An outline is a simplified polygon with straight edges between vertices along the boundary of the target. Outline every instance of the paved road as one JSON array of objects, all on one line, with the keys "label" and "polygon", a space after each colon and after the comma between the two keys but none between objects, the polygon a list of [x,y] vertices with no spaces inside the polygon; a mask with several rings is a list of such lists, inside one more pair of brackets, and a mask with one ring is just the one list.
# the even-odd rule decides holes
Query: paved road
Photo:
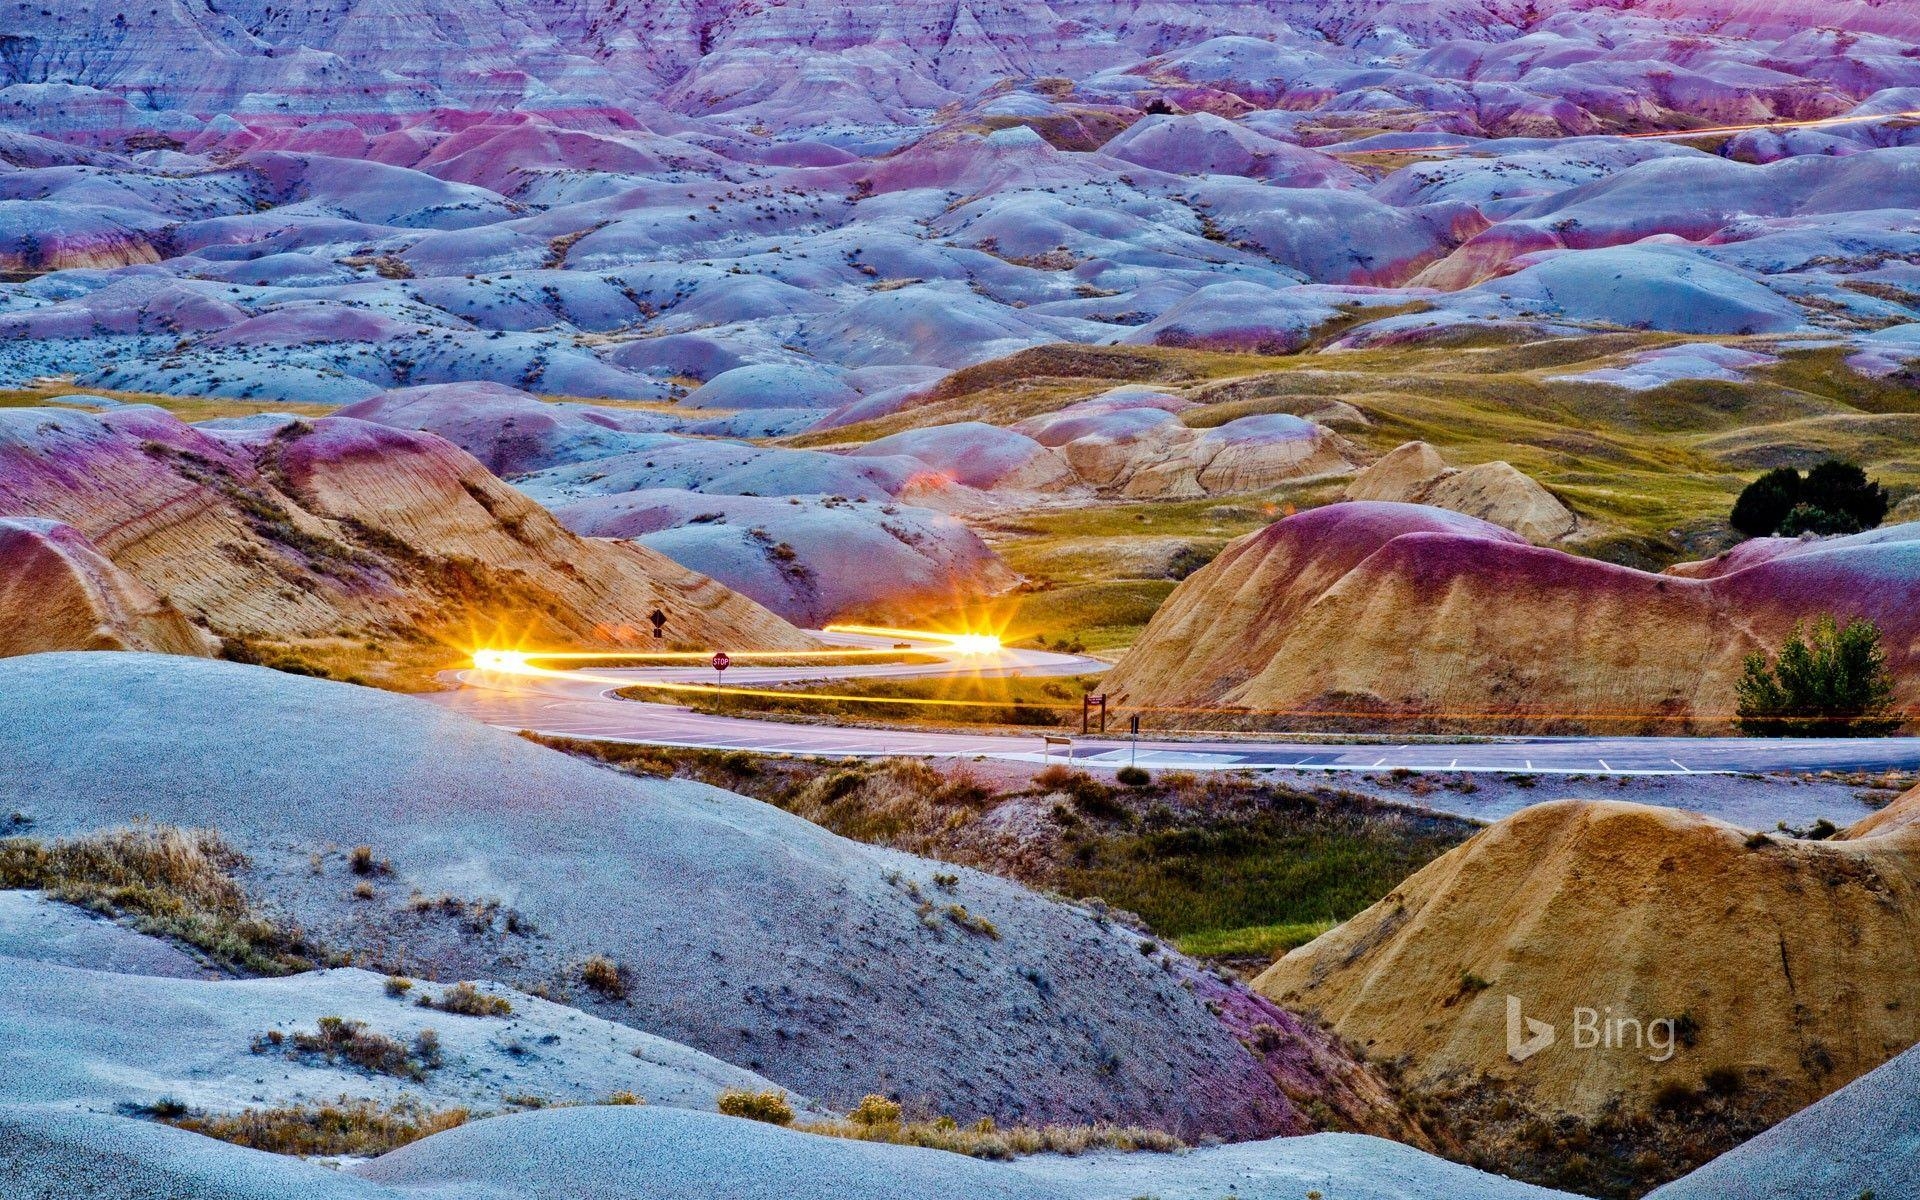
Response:
[{"label": "paved road", "polygon": [[[897,755],[974,758],[1036,763],[1070,757],[1076,765],[1115,769],[1131,762],[1157,770],[1270,769],[1341,771],[1395,770],[1572,774],[1665,774],[1920,768],[1920,739],[1749,739],[1745,738],[1531,737],[1452,743],[1431,742],[1351,745],[1278,739],[1201,741],[1076,737],[1071,747],[1045,747],[1039,734],[904,731],[769,721],[701,714],[670,705],[619,700],[610,692],[640,682],[713,683],[712,670],[690,666],[523,674],[466,670],[448,673],[460,688],[422,697],[497,727],[571,737],[669,746],[842,757]],[[1105,668],[1095,659],[1031,650],[1001,650],[998,655],[961,657],[934,643],[915,644],[943,662],[803,668],[735,666],[725,674],[728,687],[811,680],[952,675],[1074,675]],[[882,644],[856,635],[834,634],[827,639],[846,646]]]}]

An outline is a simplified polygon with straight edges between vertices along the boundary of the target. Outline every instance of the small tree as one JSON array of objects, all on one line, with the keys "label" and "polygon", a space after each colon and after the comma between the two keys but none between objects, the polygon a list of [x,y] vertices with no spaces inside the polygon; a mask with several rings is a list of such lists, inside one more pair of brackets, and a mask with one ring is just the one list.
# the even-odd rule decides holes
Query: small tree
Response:
[{"label": "small tree", "polygon": [[1748,537],[1771,536],[1799,502],[1804,480],[1800,473],[1792,468],[1782,467],[1767,472],[1747,486],[1736,501],[1729,520],[1736,530]]},{"label": "small tree", "polygon": [[1812,468],[1807,475],[1801,502],[1839,518],[1836,523],[1850,522],[1856,531],[1875,528],[1884,520],[1889,508],[1889,502],[1881,486],[1869,478],[1863,469],[1852,463],[1829,459]]},{"label": "small tree", "polygon": [[1749,537],[1782,536],[1849,534],[1877,527],[1885,517],[1889,506],[1884,490],[1855,464],[1829,458],[1802,475],[1792,468],[1777,468],[1762,475],[1743,490],[1731,513],[1730,522],[1736,530]]},{"label": "small tree", "polygon": [[1903,719],[1892,709],[1894,683],[1876,624],[1868,620],[1852,620],[1842,629],[1831,614],[1816,619],[1809,633],[1798,623],[1773,663],[1760,651],[1748,656],[1737,689],[1739,726],[1746,735],[1831,737],[1882,735],[1899,728]]}]

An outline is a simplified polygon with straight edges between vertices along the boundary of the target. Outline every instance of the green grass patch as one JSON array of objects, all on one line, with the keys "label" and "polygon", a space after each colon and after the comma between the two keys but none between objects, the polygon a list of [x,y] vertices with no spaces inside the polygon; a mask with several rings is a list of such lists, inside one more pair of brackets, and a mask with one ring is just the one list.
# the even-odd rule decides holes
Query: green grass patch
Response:
[{"label": "green grass patch", "polygon": [[1197,958],[1262,958],[1270,960],[1311,941],[1335,927],[1336,921],[1324,920],[1313,922],[1262,925],[1230,929],[1204,930],[1176,938],[1176,945],[1181,952]]},{"label": "green grass patch", "polygon": [[1206,819],[1182,819],[1177,808],[1162,814],[1150,810],[1133,826],[1084,822],[1064,834],[1070,845],[1055,887],[1071,895],[1096,896],[1140,915],[1154,931],[1172,937],[1277,926],[1318,927],[1354,916],[1470,833],[1468,822],[1370,808],[1362,803],[1323,804],[1283,789],[1269,788],[1258,805],[1222,812],[1214,802],[1198,805]]},{"label": "green grass patch", "polygon": [[[999,598],[983,610],[974,610],[972,620],[1000,630],[1003,642],[1015,645],[1036,645],[1097,653],[1123,648],[1131,644],[1177,584],[1174,580],[1122,580],[1019,593]],[[958,621],[968,614],[952,613],[929,617],[930,622]]]},{"label": "green grass patch", "polygon": [[738,715],[745,713],[827,717],[862,723],[882,722],[1047,727],[1077,723],[1083,696],[1097,684],[1097,677],[981,677],[962,676],[924,679],[851,679],[775,685],[763,688],[692,692],[641,684],[618,691],[621,698],[682,705],[699,712]]}]

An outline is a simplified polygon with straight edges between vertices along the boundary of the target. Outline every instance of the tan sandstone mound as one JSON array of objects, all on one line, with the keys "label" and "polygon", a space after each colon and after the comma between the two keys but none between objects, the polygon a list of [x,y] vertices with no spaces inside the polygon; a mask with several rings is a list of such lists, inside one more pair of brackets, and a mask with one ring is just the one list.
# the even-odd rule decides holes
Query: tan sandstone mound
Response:
[{"label": "tan sandstone mound", "polygon": [[1448,467],[1436,449],[1424,442],[1410,442],[1395,449],[1357,475],[1344,494],[1347,499],[1427,504],[1476,517],[1514,531],[1537,543],[1559,542],[1579,532],[1579,519],[1558,498],[1532,478],[1505,461],[1493,461],[1458,470]]},{"label": "tan sandstone mound", "polygon": [[32,518],[0,518],[0,656],[67,650],[146,650],[177,654],[212,655],[219,644],[140,581],[114,565],[70,525]]},{"label": "tan sandstone mound", "polygon": [[0,513],[61,521],[73,527],[113,564],[219,636],[283,641],[344,636],[485,636],[495,629],[570,644],[622,644],[652,637],[646,618],[657,605],[670,614],[669,636],[681,640],[783,648],[809,645],[810,639],[755,603],[640,546],[572,535],[544,510],[491,475],[470,455],[437,437],[337,417],[218,430],[189,426],[157,408],[128,408],[102,416],[57,409],[0,410]]},{"label": "tan sandstone mound", "polygon": [[1526,729],[1661,732],[1728,728],[1736,707],[1734,687],[1748,653],[1778,649],[1798,622],[1823,614],[1873,620],[1881,631],[1901,706],[1920,702],[1920,610],[1911,601],[1920,585],[1920,525],[1898,526],[1860,535],[1757,548],[1705,576],[1657,575],[1536,546],[1495,525],[1440,508],[1350,501],[1300,513],[1237,542],[1175,589],[1105,683],[1123,706],[1205,708],[1352,718],[1387,715],[1476,730]]},{"label": "tan sandstone mound", "polygon": [[[1920,921],[1920,788],[1887,810],[1828,841],[1757,835],[1702,815],[1619,802],[1567,800],[1535,806],[1495,824],[1416,874],[1377,905],[1268,968],[1255,987],[1284,1006],[1316,1013],[1377,1061],[1399,1060],[1416,1090],[1465,1097],[1489,1081],[1518,1104],[1592,1119],[1616,1104],[1631,1113],[1709,1088],[1738,1111],[1772,1121],[1816,1100],[1920,1041],[1920,981],[1911,969]],[[1508,997],[1518,998],[1518,1050],[1510,1054]],[[1640,1033],[1623,1024],[1610,1046],[1606,1023],[1616,1017],[1641,1021]],[[1555,1027],[1552,1043],[1526,1053],[1541,1031],[1529,1019]]]}]

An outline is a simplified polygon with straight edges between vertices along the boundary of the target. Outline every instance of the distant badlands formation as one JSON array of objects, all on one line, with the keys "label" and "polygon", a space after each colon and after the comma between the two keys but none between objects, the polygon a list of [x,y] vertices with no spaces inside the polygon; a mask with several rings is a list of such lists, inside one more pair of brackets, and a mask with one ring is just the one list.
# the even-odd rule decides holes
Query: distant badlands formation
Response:
[{"label": "distant badlands formation", "polygon": [[1727,730],[1734,712],[1734,687],[1747,654],[1776,652],[1796,624],[1822,613],[1873,620],[1880,627],[1902,705],[1920,702],[1920,611],[1913,602],[1920,571],[1920,524],[1897,525],[1843,539],[1753,539],[1708,562],[1684,564],[1657,575],[1533,545],[1507,529],[1462,514],[1405,504],[1361,500],[1304,512],[1239,541],[1177,588],[1104,684],[1117,704],[1185,706],[1339,716],[1353,721],[1434,714],[1446,725],[1577,730],[1663,734]]},{"label": "distant badlands formation", "polygon": [[[148,407],[95,414],[71,410],[0,408],[0,512],[16,514],[0,526],[0,652],[122,647],[204,655],[247,644],[377,638],[467,644],[499,634],[578,647],[650,645],[648,614],[668,610],[677,644],[788,649],[811,644],[789,621],[628,537],[645,529],[645,492],[547,509],[503,484],[464,450],[431,433],[402,431],[350,416],[264,420],[202,430]],[[1716,559],[1651,575],[1527,541],[1578,533],[1578,522],[1551,494],[1503,463],[1454,471],[1417,443],[1397,450],[1354,477],[1349,496],[1419,496],[1426,504],[1359,498],[1304,512],[1242,539],[1181,584],[1105,681],[1116,705],[1323,715],[1345,724],[1432,716],[1440,725],[1680,734],[1729,729],[1735,683],[1747,654],[1776,649],[1796,623],[1828,611],[1879,625],[1904,704],[1920,701],[1920,614],[1907,583],[1920,575],[1920,526],[1900,525],[1842,539],[1748,541]],[[986,425],[906,432],[847,456],[740,447],[741,466],[843,471],[874,494],[856,503],[880,511],[918,470],[937,473],[943,493],[1081,489],[1139,452],[1140,429],[1185,429],[1160,408],[1088,404],[1028,424],[1029,437]],[[863,569],[910,543],[896,536],[865,542],[843,503],[821,506],[808,566],[777,571],[789,612],[818,624],[871,602],[876,582],[909,612],[991,593],[1014,579],[970,531],[950,519],[948,572],[915,584],[904,568],[878,579]],[[355,414],[442,428],[498,462],[535,454],[538,422],[516,424],[512,449],[484,410],[452,412],[398,393]],[[1308,475],[1347,467],[1322,429],[1290,417],[1272,421],[1281,462]],[[705,502],[716,515],[756,503],[717,496]],[[1115,440],[1113,419],[1152,418]],[[745,560],[767,562],[763,545],[747,539]]]},{"label": "distant badlands formation", "polygon": [[[458,640],[514,611],[555,641],[620,646],[656,605],[686,643],[798,646],[797,625],[964,607],[1019,582],[967,521],[1025,505],[1198,500],[1347,478],[1351,504],[1282,521],[1185,583],[1111,681],[1131,703],[1374,712],[1488,711],[1537,729],[1565,711],[1627,710],[1652,730],[1720,728],[1740,658],[1820,608],[1876,617],[1902,670],[1911,655],[1912,542],[1896,529],[1841,544],[1763,545],[1658,578],[1569,556],[1593,530],[1539,484],[1500,461],[1450,465],[1416,442],[1374,461],[1348,438],[1359,415],[1338,401],[1191,429],[1179,418],[1189,399],[1147,386],[1073,398],[1019,421],[900,427],[955,371],[1060,342],[1286,354],[1335,329],[1334,350],[1485,338],[1551,339],[1622,328],[1815,339],[1867,377],[1898,377],[1916,352],[1904,271],[1920,172],[1900,121],[1739,134],[1723,152],[1582,134],[1898,113],[1920,106],[1912,4],[1823,4],[1817,30],[1789,3],[1230,0],[1204,5],[1062,0],[987,14],[969,3],[445,4],[164,6],[117,21],[73,0],[11,12],[0,62],[0,268],[23,278],[0,285],[0,386],[74,376],[74,389],[339,404],[333,416],[191,425],[81,394],[82,411],[12,411],[0,425],[9,648],[117,645],[191,651],[258,641]],[[1594,388],[1735,380],[1769,355],[1709,343],[1614,370]],[[825,453],[743,441],[893,419],[887,435]],[[1445,139],[1487,152],[1366,173],[1354,165]]]}]

